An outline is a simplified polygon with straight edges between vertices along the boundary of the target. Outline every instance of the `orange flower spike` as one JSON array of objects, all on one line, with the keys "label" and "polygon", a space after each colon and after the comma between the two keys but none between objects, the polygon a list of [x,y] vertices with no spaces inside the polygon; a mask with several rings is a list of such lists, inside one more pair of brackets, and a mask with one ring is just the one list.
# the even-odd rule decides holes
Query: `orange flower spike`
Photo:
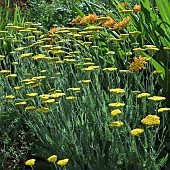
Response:
[{"label": "orange flower spike", "polygon": [[58,28],[56,27],[53,28],[49,30],[51,31],[49,32],[53,33],[57,33],[58,32]]},{"label": "orange flower spike", "polygon": [[147,62],[146,63],[146,58],[143,58],[141,54],[139,57],[140,58],[134,57],[134,63],[133,61],[130,65],[130,69],[129,69],[132,73],[142,69],[145,69],[145,65]]},{"label": "orange flower spike", "polygon": [[122,2],[122,6],[125,8],[129,7],[127,6],[129,5],[125,2]]},{"label": "orange flower spike", "polygon": [[89,14],[89,15],[84,17],[80,22],[81,25],[85,25],[87,23],[91,23],[97,20],[98,16],[95,14]]},{"label": "orange flower spike", "polygon": [[82,19],[82,17],[78,15],[76,18],[71,21],[72,24],[76,24],[79,23]]},{"label": "orange flower spike", "polygon": [[139,12],[141,11],[141,5],[138,5],[136,4],[133,9],[134,11]]},{"label": "orange flower spike", "polygon": [[108,19],[104,24],[103,26],[106,27],[110,27],[114,25],[115,23],[116,25],[116,21],[115,21],[110,17],[108,17]]}]

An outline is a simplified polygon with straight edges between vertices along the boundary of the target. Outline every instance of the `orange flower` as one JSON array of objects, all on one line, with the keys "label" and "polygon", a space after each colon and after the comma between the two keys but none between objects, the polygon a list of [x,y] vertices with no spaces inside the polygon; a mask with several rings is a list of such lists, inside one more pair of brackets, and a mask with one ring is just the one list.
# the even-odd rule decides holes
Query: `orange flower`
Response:
[{"label": "orange flower", "polygon": [[[121,4],[125,9],[129,6],[128,5],[126,2],[122,2]],[[119,10],[122,8],[119,6],[116,8]]]},{"label": "orange flower", "polygon": [[145,65],[147,62],[146,63],[146,58],[143,58],[141,54],[139,57],[140,58],[134,57],[134,63],[133,61],[130,65],[130,69],[128,69],[132,72],[135,72],[142,69],[145,69]]},{"label": "orange flower", "polygon": [[95,14],[89,14],[89,15],[84,17],[80,22],[81,25],[85,25],[87,23],[92,23],[97,20],[98,16]]},{"label": "orange flower", "polygon": [[125,2],[122,2],[122,6],[125,8],[129,7],[127,6],[129,5]]},{"label": "orange flower", "polygon": [[120,30],[124,28],[129,22],[130,21],[130,17],[126,17],[128,18],[125,18],[121,21],[118,23],[114,24],[114,27],[111,29],[116,30]]},{"label": "orange flower", "polygon": [[53,33],[57,33],[58,32],[58,28],[56,27],[53,28],[49,30],[51,31],[49,32]]},{"label": "orange flower", "polygon": [[106,27],[110,27],[114,25],[115,23],[116,25],[116,21],[115,21],[110,17],[108,17],[108,19],[104,24],[103,26]]},{"label": "orange flower", "polygon": [[76,18],[71,21],[71,24],[75,24],[79,23],[82,19],[82,17],[78,15]]},{"label": "orange flower", "polygon": [[138,5],[136,4],[133,9],[134,11],[139,12],[140,12],[141,8],[141,5]]}]

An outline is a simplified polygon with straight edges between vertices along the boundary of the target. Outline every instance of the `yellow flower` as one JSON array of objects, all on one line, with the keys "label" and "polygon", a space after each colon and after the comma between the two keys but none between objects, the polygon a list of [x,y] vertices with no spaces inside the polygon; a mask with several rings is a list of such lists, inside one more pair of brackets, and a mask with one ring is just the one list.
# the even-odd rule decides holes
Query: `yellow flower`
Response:
[{"label": "yellow flower", "polygon": [[24,59],[34,54],[32,53],[28,53],[24,54],[21,54],[20,58],[23,59]]},{"label": "yellow flower", "polygon": [[4,97],[7,99],[14,99],[16,97],[12,95],[9,95]]},{"label": "yellow flower", "polygon": [[10,74],[5,77],[9,78],[13,78],[17,77],[17,74]]},{"label": "yellow flower", "polygon": [[161,101],[167,99],[165,97],[159,96],[152,96],[154,97],[150,97],[147,99],[154,101]]},{"label": "yellow flower", "polygon": [[55,155],[53,155],[51,156],[47,159],[49,162],[55,163],[57,160],[57,156]]},{"label": "yellow flower", "polygon": [[159,125],[160,123],[160,117],[159,117],[156,115],[148,115],[148,116],[141,120],[141,123],[148,125]]},{"label": "yellow flower", "polygon": [[111,127],[118,127],[123,126],[124,123],[120,121],[115,121],[110,124],[108,125]]},{"label": "yellow flower", "polygon": [[121,94],[125,92],[125,90],[123,89],[118,88],[114,89],[109,89],[110,92],[112,93],[112,92],[116,94]]},{"label": "yellow flower", "polygon": [[90,83],[92,81],[90,80],[82,80],[78,82],[82,83]]},{"label": "yellow flower", "polygon": [[80,88],[69,88],[66,90],[76,91],[80,91]]},{"label": "yellow flower", "polygon": [[30,97],[34,97],[38,95],[38,93],[28,93],[30,94],[26,94],[26,96]]},{"label": "yellow flower", "polygon": [[66,159],[60,160],[56,163],[60,166],[64,166],[68,163],[69,159],[67,157]]},{"label": "yellow flower", "polygon": [[10,64],[14,65],[18,65],[18,62],[13,62]]},{"label": "yellow flower", "polygon": [[42,107],[44,108],[39,108],[35,111],[40,112],[41,112],[45,113],[50,112],[49,108]]},{"label": "yellow flower", "polygon": [[91,66],[95,64],[95,63],[90,62],[86,62],[81,65],[86,66]]},{"label": "yellow flower", "polygon": [[43,83],[38,83],[36,84],[30,87],[35,88],[36,88],[43,85],[41,84]]},{"label": "yellow flower", "polygon": [[6,56],[0,55],[0,61],[2,61],[5,57]]},{"label": "yellow flower", "polygon": [[65,100],[72,100],[77,98],[74,96],[69,96],[65,98],[67,99]]},{"label": "yellow flower", "polygon": [[107,67],[109,68],[104,68],[103,71],[109,71],[107,72],[115,71],[118,69],[113,67]]},{"label": "yellow flower", "polygon": [[25,107],[25,110],[35,110],[37,108],[34,106],[29,106]]},{"label": "yellow flower", "polygon": [[74,63],[78,61],[75,59],[64,59],[63,61],[67,63]]},{"label": "yellow flower", "polygon": [[51,96],[52,98],[56,98],[60,97],[65,96],[65,93],[53,93],[55,94],[51,94]]},{"label": "yellow flower", "polygon": [[46,70],[42,70],[39,72],[44,73],[46,72]]},{"label": "yellow flower", "polygon": [[85,71],[92,71],[96,69],[88,67],[87,68],[83,68],[80,70]]},{"label": "yellow flower", "polygon": [[15,103],[15,106],[25,105],[26,104],[25,100],[24,102],[21,102]]},{"label": "yellow flower", "polygon": [[121,110],[117,109],[116,109],[111,112],[111,116],[115,116],[122,113]]},{"label": "yellow flower", "polygon": [[15,90],[19,90],[23,88],[23,86],[15,86],[14,88]]},{"label": "yellow flower", "polygon": [[170,111],[170,108],[159,108],[158,111],[158,113],[168,111]]},{"label": "yellow flower", "polygon": [[148,97],[151,95],[148,93],[142,93],[138,95],[137,94],[137,98],[141,98]]},{"label": "yellow flower", "polygon": [[50,100],[46,100],[41,103],[45,104],[51,104],[55,102],[55,99],[48,99]]},{"label": "yellow flower", "polygon": [[32,57],[34,60],[39,60],[47,58],[46,57],[46,56],[42,54],[37,54],[39,55],[36,55]]},{"label": "yellow flower", "polygon": [[39,96],[41,99],[47,99],[52,95],[48,94],[43,94]]},{"label": "yellow flower", "polygon": [[2,70],[1,69],[0,74],[3,73],[1,74],[6,73],[10,73],[10,70]]},{"label": "yellow flower", "polygon": [[123,103],[117,102],[115,103],[110,103],[109,106],[114,107],[122,107],[126,105]]},{"label": "yellow flower", "polygon": [[137,136],[145,131],[143,130],[145,129],[138,128],[131,130],[132,137],[133,136]]},{"label": "yellow flower", "polygon": [[27,160],[25,163],[25,165],[32,166],[34,165],[36,160],[34,159],[29,159],[31,160]]},{"label": "yellow flower", "polygon": [[33,82],[34,81],[42,79],[45,79],[47,77],[45,76],[39,76],[35,77],[32,77]]}]

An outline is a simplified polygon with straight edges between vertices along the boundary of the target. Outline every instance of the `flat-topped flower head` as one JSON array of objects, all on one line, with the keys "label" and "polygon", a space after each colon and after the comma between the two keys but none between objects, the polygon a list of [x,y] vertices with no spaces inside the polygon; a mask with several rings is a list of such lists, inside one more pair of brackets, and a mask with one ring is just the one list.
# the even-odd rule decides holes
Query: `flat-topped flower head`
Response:
[{"label": "flat-topped flower head", "polygon": [[15,106],[19,106],[24,105],[27,103],[25,101],[21,102],[15,103]]},{"label": "flat-topped flower head", "polygon": [[65,98],[67,99],[65,100],[73,100],[77,98],[74,96],[69,96]]},{"label": "flat-topped flower head", "polygon": [[90,83],[92,81],[90,80],[81,80],[78,82],[82,83],[87,84],[85,83]]},{"label": "flat-topped flower head", "polygon": [[14,99],[16,97],[13,95],[8,95],[4,97],[7,99]]},{"label": "flat-topped flower head", "polygon": [[25,107],[25,110],[36,110],[36,107],[34,106],[29,106]]},{"label": "flat-topped flower head", "polygon": [[44,104],[51,104],[55,102],[55,99],[49,99],[42,102]]},{"label": "flat-topped flower head", "polygon": [[47,159],[49,162],[55,163],[57,160],[57,156],[55,155],[53,155],[51,156]]},{"label": "flat-topped flower head", "polygon": [[110,124],[108,125],[111,127],[120,127],[124,125],[124,123],[120,121],[115,121]]},{"label": "flat-topped flower head", "polygon": [[149,96],[151,95],[148,93],[140,93],[142,94],[138,94],[137,97],[138,98],[150,97]]},{"label": "flat-topped flower head", "polygon": [[47,99],[52,95],[48,94],[43,94],[38,96],[42,99]]},{"label": "flat-topped flower head", "polygon": [[130,132],[132,136],[137,136],[145,131],[143,130],[145,129],[137,128],[130,131]]},{"label": "flat-topped flower head", "polygon": [[152,125],[159,125],[160,123],[160,117],[159,117],[156,115],[149,115],[147,116],[141,120],[141,124],[142,122],[143,124],[151,126]]},{"label": "flat-topped flower head", "polygon": [[66,95],[64,94],[66,93],[53,93],[53,95],[52,93],[50,97],[53,98],[58,98]]},{"label": "flat-topped flower head", "polygon": [[38,93],[28,93],[30,94],[26,94],[26,96],[30,97],[34,97],[38,95]]},{"label": "flat-topped flower head", "polygon": [[7,78],[16,78],[17,76],[17,74],[10,74],[5,77]]},{"label": "flat-topped flower head", "polygon": [[150,97],[147,99],[154,101],[162,101],[166,99],[165,97],[159,96],[152,96],[154,97]]},{"label": "flat-topped flower head", "polygon": [[108,90],[112,93],[118,94],[122,94],[126,91],[125,90],[120,88],[116,88],[114,89],[110,89]]},{"label": "flat-topped flower head", "polygon": [[34,165],[36,160],[34,159],[30,159],[31,160],[27,160],[25,163],[25,165],[29,166],[33,166]]},{"label": "flat-topped flower head", "polygon": [[35,111],[39,112],[46,113],[50,112],[49,108],[41,107],[43,108],[39,108]]},{"label": "flat-topped flower head", "polygon": [[121,110],[117,109],[116,109],[112,111],[111,112],[111,116],[115,116],[122,113]]},{"label": "flat-topped flower head", "polygon": [[68,163],[69,159],[67,157],[66,159],[60,160],[56,163],[60,166],[64,166]]},{"label": "flat-topped flower head", "polygon": [[115,71],[119,68],[109,67],[108,68],[104,68],[103,71],[110,72]]},{"label": "flat-topped flower head", "polygon": [[159,108],[158,111],[158,113],[165,112],[166,112],[170,111],[170,108]]},{"label": "flat-topped flower head", "polygon": [[80,91],[80,88],[69,88],[66,90],[73,91]]},{"label": "flat-topped flower head", "polygon": [[112,107],[122,107],[126,105],[123,103],[117,102],[115,103],[110,103],[109,106]]}]

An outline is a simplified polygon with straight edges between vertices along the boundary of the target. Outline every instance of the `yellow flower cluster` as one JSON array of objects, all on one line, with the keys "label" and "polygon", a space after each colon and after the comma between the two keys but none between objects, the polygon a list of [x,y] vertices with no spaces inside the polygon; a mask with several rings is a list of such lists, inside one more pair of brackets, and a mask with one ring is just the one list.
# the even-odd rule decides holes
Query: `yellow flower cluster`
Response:
[{"label": "yellow flower cluster", "polygon": [[110,103],[109,106],[112,107],[122,107],[126,105],[123,103],[117,102],[115,103]]},{"label": "yellow flower cluster", "polygon": [[165,97],[159,96],[152,96],[154,97],[150,97],[147,99],[154,101],[162,101],[166,99]]},{"label": "yellow flower cluster", "polygon": [[117,89],[110,89],[108,90],[112,93],[118,94],[122,94],[126,91],[125,90],[120,88],[115,88]]},{"label": "yellow flower cluster", "polygon": [[29,166],[33,166],[34,165],[36,160],[34,159],[30,159],[31,160],[27,160],[25,163],[25,165]]},{"label": "yellow flower cluster", "polygon": [[120,121],[115,121],[110,124],[108,125],[111,127],[120,127],[124,125],[124,123]]},{"label": "yellow flower cluster", "polygon": [[140,121],[142,122],[140,123],[144,123],[143,124],[151,126],[152,125],[159,125],[160,123],[160,117],[159,117],[156,115],[149,115]]},{"label": "yellow flower cluster", "polygon": [[133,136],[137,136],[145,131],[143,130],[145,129],[138,128],[131,130],[132,137]]},{"label": "yellow flower cluster", "polygon": [[142,93],[138,95],[137,94],[137,98],[141,98],[148,97],[151,95],[148,93]]},{"label": "yellow flower cluster", "polygon": [[170,108],[159,108],[158,111],[158,113],[169,111],[170,111]]},{"label": "yellow flower cluster", "polygon": [[115,116],[122,113],[121,110],[117,109],[116,109],[111,112],[111,116]]},{"label": "yellow flower cluster", "polygon": [[67,158],[62,160],[57,161],[57,158],[57,156],[55,155],[51,155],[53,156],[50,156],[47,160],[52,163],[55,163],[56,161],[58,162],[56,163],[60,166],[64,166],[68,163],[69,159]]},{"label": "yellow flower cluster", "polygon": [[67,157],[66,159],[60,160],[56,163],[60,166],[64,166],[68,163],[69,159]]},{"label": "yellow flower cluster", "polygon": [[57,156],[55,155],[50,156],[47,160],[48,160],[48,161],[53,163],[57,161]]}]

